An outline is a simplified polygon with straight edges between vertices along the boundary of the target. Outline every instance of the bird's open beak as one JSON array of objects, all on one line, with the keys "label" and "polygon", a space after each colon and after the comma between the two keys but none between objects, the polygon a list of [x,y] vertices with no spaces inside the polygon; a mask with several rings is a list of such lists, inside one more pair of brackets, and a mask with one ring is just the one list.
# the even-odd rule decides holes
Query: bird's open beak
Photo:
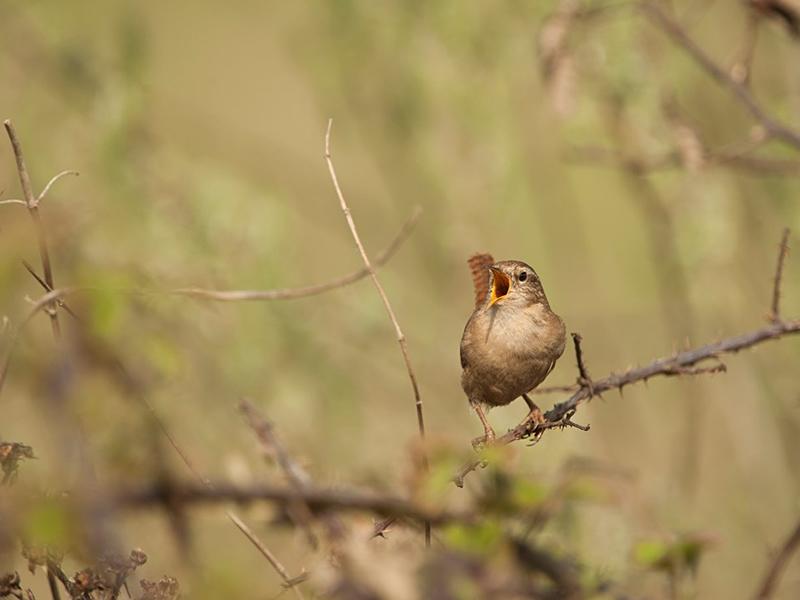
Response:
[{"label": "bird's open beak", "polygon": [[488,267],[492,273],[492,285],[490,303],[490,307],[507,295],[510,289],[511,284],[511,280],[505,273],[498,269],[493,267]]}]

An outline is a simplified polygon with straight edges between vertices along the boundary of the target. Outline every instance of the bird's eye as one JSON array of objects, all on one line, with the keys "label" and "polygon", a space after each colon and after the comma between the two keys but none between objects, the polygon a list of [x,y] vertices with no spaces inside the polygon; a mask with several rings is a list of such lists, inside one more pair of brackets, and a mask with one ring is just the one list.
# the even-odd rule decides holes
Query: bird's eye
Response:
[{"label": "bird's eye", "polygon": [[518,280],[521,282],[524,282],[527,278],[527,273],[526,271],[522,271],[518,276]]}]

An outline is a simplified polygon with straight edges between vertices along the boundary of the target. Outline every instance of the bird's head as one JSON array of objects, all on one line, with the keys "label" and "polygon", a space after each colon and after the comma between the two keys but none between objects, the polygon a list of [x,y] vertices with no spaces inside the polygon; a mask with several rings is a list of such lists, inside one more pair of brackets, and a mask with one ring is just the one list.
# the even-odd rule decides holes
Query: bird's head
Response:
[{"label": "bird's head", "polygon": [[534,269],[522,261],[510,260],[495,263],[489,267],[491,275],[490,288],[486,307],[505,305],[524,307],[537,304],[549,305],[540,280]]}]

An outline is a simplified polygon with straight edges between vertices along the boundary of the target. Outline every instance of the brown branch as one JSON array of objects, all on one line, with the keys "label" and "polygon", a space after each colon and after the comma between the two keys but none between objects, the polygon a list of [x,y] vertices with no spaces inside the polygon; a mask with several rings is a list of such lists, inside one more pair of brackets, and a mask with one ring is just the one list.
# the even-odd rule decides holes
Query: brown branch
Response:
[{"label": "brown branch", "polygon": [[570,334],[573,338],[574,348],[579,376],[577,381],[579,386],[587,388],[589,392],[590,398],[595,395],[593,383],[586,366],[584,360],[581,346],[582,338],[580,334],[574,332]]},{"label": "brown branch", "polygon": [[[330,147],[330,139],[333,120],[329,119],[325,137],[325,158],[333,185],[341,207],[353,238],[364,264],[377,291],[382,300],[387,313],[394,327],[397,339],[412,388],[414,397],[419,434],[424,443],[425,429],[423,413],[423,404],[416,377],[411,363],[406,340],[387,295],[377,276],[374,268],[367,254],[359,235],[349,207],[341,190],[334,167]],[[425,533],[426,545],[430,547],[430,524],[425,522]],[[423,463],[426,470],[428,466],[427,457],[423,447]]]},{"label": "brown branch", "polygon": [[720,85],[730,91],[733,95],[764,128],[768,136],[772,137],[800,151],[800,133],[770,116],[754,97],[746,86],[733,78],[708,55],[688,34],[681,25],[665,12],[654,2],[645,1],[638,5],[648,19],[662,31],[678,46],[691,56],[696,63],[714,80]]},{"label": "brown branch", "polygon": [[[47,292],[52,291],[47,282],[42,279],[28,262],[23,259],[22,262],[25,268],[28,272]],[[58,306],[64,309],[73,319],[80,320],[77,315],[61,298],[55,301]]]},{"label": "brown branch", "polygon": [[783,232],[779,248],[777,263],[773,284],[773,289],[771,309],[769,319],[772,323],[780,320],[780,291],[785,259],[788,253],[788,243],[790,232],[789,228],[785,228]]},{"label": "brown branch", "polygon": [[[366,267],[333,280],[320,284],[294,288],[263,290],[214,290],[199,288],[181,288],[170,291],[172,293],[201,299],[219,301],[234,301],[283,300],[301,298],[316,295],[354,283],[370,275],[370,269]],[[386,249],[376,256],[372,263],[373,267],[381,267],[394,255],[397,250],[408,237],[416,224],[421,213],[420,209],[416,208]]]},{"label": "brown branch", "polygon": [[798,522],[794,530],[789,536],[779,551],[770,562],[762,581],[755,596],[755,600],[766,600],[772,597],[783,571],[792,555],[800,548],[800,522]]},{"label": "brown branch", "polygon": [[[274,554],[270,550],[249,528],[236,514],[230,511],[226,511],[226,516],[248,539],[266,559],[283,580],[284,585],[291,588],[299,600],[303,600],[304,597],[299,588],[292,583],[293,579],[286,569]],[[214,492],[216,488],[207,487],[203,489]]]},{"label": "brown branch", "polygon": [[5,351],[2,364],[0,367],[0,393],[2,390],[6,380],[11,358],[18,339],[21,332],[34,317],[37,314],[42,310],[50,306],[59,299],[75,291],[74,289],[68,288],[57,290],[53,290],[45,294],[36,301],[29,312],[20,324],[10,332]]},{"label": "brown branch", "polygon": [[141,508],[162,505],[168,506],[175,503],[188,505],[203,504],[271,502],[284,507],[299,501],[306,503],[315,514],[331,511],[342,512],[363,512],[407,518],[439,524],[454,522],[473,523],[480,516],[471,512],[438,509],[415,503],[398,496],[377,494],[372,492],[353,489],[330,489],[309,487],[301,490],[288,486],[275,486],[264,484],[243,487],[222,483],[209,486],[193,484],[166,486],[146,486],[123,489],[111,494],[117,506],[124,509]]},{"label": "brown branch", "polygon": [[[33,221],[40,255],[44,273],[44,279],[51,291],[55,288],[45,229],[38,210],[38,205],[40,200],[50,188],[65,172],[58,175],[49,182],[43,192],[38,197],[34,195],[29,174],[26,165],[21,145],[11,121],[7,119],[4,123],[16,160],[17,168],[24,199],[30,215]],[[58,339],[60,335],[60,328],[56,308],[54,304],[48,312],[50,318],[54,336]]]},{"label": "brown branch", "polygon": [[[651,377],[686,375],[714,372],[719,372],[722,368],[718,366],[710,369],[690,369],[697,364],[707,360],[717,359],[720,355],[734,353],[783,336],[800,333],[800,320],[775,322],[763,328],[659,359],[645,366],[629,370],[620,374],[612,374],[602,379],[592,381],[595,395],[617,388],[621,391],[627,385],[648,381]],[[494,445],[504,445],[540,434],[549,429],[570,426],[567,420],[579,406],[591,398],[589,388],[581,387],[567,400],[556,405],[544,414],[545,420],[541,424],[527,419],[495,440]],[[482,464],[479,459],[467,463],[460,469],[454,478],[454,482],[461,487],[465,476]]]},{"label": "brown branch", "polygon": [[[244,399],[239,406],[249,425],[256,435],[266,456],[274,459],[284,473],[289,483],[298,493],[310,486],[310,478],[303,468],[293,460],[286,449],[276,435],[272,422],[261,415],[252,403]],[[300,501],[288,507],[290,516],[304,529],[311,548],[318,548],[318,541],[311,524],[311,510],[304,502]]]}]

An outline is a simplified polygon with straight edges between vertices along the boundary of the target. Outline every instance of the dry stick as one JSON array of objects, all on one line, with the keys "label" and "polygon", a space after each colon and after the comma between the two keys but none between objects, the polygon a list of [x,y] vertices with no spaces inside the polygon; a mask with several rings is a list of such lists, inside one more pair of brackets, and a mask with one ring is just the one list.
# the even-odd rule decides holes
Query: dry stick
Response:
[{"label": "dry stick", "polygon": [[470,511],[457,511],[433,508],[396,495],[380,494],[368,490],[315,488],[310,486],[301,490],[285,485],[280,486],[260,484],[245,487],[224,483],[211,486],[187,483],[180,485],[151,485],[121,488],[111,495],[115,505],[122,509],[141,508],[160,505],[167,506],[186,504],[217,504],[227,502],[246,504],[256,502],[269,502],[282,506],[288,506],[299,501],[307,504],[314,513],[327,511],[348,512],[366,512],[381,515],[389,515],[440,524],[455,522],[473,523],[480,518],[480,514]]},{"label": "dry stick", "polygon": [[[424,443],[425,431],[422,401],[417,381],[410,360],[406,339],[401,329],[392,307],[371,263],[358,233],[348,205],[340,188],[332,160],[330,149],[330,139],[333,120],[329,119],[325,136],[325,158],[332,182],[351,233],[366,268],[382,300],[389,317],[394,327],[410,382],[413,390],[420,438]],[[430,523],[425,521],[425,540],[426,546],[430,546]],[[423,447],[423,467],[428,468],[427,455]]]},{"label": "dry stick", "polygon": [[[32,277],[48,292],[52,291],[52,288],[40,277],[29,263],[23,259],[22,262],[25,268]],[[64,309],[71,317],[77,321],[81,321],[77,315],[62,299],[57,299],[56,303],[59,307]]]},{"label": "dry stick", "polygon": [[[291,457],[275,433],[273,423],[261,415],[252,403],[244,399],[239,406],[240,410],[244,415],[250,427],[257,436],[266,457],[272,456],[284,473],[291,486],[298,491],[306,489],[310,484],[310,479],[308,475]],[[312,527],[312,515],[309,507],[304,502],[299,502],[289,507],[290,515],[305,530],[307,539],[312,548],[317,549],[319,544]]]},{"label": "dry stick", "polygon": [[[7,119],[4,123],[15,157],[24,200],[33,221],[40,255],[44,273],[44,279],[51,290],[55,289],[50,259],[44,227],[38,209],[39,202],[46,194],[57,180],[65,175],[75,173],[71,171],[65,171],[53,177],[38,197],[34,195],[29,174],[26,165],[20,142],[11,121]],[[57,340],[60,336],[60,329],[56,307],[52,305],[48,311],[54,335]]]},{"label": "dry stick", "polygon": [[771,309],[769,320],[774,323],[780,320],[780,288],[785,260],[788,253],[788,241],[790,233],[789,228],[785,228],[783,232],[779,248],[776,270],[773,282],[773,289]]},{"label": "dry stick", "polygon": [[[243,521],[233,511],[225,509],[225,513],[227,517],[266,559],[282,579],[286,587],[292,587],[293,591],[299,600],[304,600],[302,592],[291,583],[292,577],[275,555]],[[174,449],[187,467],[198,480],[205,490],[212,494],[216,493],[216,488],[209,479],[205,477],[196,469],[186,453],[181,449],[166,427],[147,400],[142,397],[142,401]],[[175,506],[168,503],[167,506]]]},{"label": "dry stick", "polygon": [[[646,366],[628,370],[621,374],[612,374],[600,380],[593,380],[591,387],[583,384],[569,399],[556,405],[546,413],[544,423],[538,423],[527,419],[494,441],[494,445],[500,446],[531,437],[537,442],[546,430],[555,428],[574,427],[582,428],[570,420],[580,404],[607,390],[618,389],[621,393],[625,385],[646,381],[653,377],[691,375],[725,371],[725,365],[719,364],[709,367],[696,367],[697,364],[709,360],[719,360],[719,355],[735,353],[767,341],[800,332],[800,320],[784,320],[779,318],[763,328],[655,360]],[[464,478],[483,463],[480,459],[468,461],[452,479],[457,486],[463,487]],[[779,260],[776,271],[774,289],[779,291],[782,275],[783,261]],[[781,243],[780,254],[785,254],[785,245]]]},{"label": "dry stick", "polygon": [[[183,288],[172,290],[172,293],[208,300],[227,301],[283,300],[301,298],[319,294],[348,285],[366,277],[371,273],[366,267],[336,279],[320,284],[295,288],[264,290],[231,290],[225,291],[196,288]],[[387,248],[375,257],[373,265],[377,267],[383,266],[394,254],[400,246],[407,238],[416,224],[421,213],[420,209],[416,208]]]},{"label": "dry stick", "polygon": [[766,600],[772,596],[779,581],[780,577],[792,554],[800,548],[800,522],[798,522],[793,531],[770,563],[762,581],[755,596],[755,600]]},{"label": "dry stick", "polygon": [[705,72],[720,85],[731,91],[734,96],[764,128],[768,135],[800,151],[800,133],[770,116],[754,97],[746,86],[732,78],[728,73],[706,54],[700,47],[686,32],[682,26],[653,2],[641,2],[639,6],[647,18],[666,34],[675,44],[684,49]]},{"label": "dry stick", "polygon": [[591,396],[595,395],[593,383],[584,361],[581,345],[582,339],[581,335],[573,332],[571,334],[574,344],[574,348],[579,376],[578,381],[579,387],[587,387]]}]

